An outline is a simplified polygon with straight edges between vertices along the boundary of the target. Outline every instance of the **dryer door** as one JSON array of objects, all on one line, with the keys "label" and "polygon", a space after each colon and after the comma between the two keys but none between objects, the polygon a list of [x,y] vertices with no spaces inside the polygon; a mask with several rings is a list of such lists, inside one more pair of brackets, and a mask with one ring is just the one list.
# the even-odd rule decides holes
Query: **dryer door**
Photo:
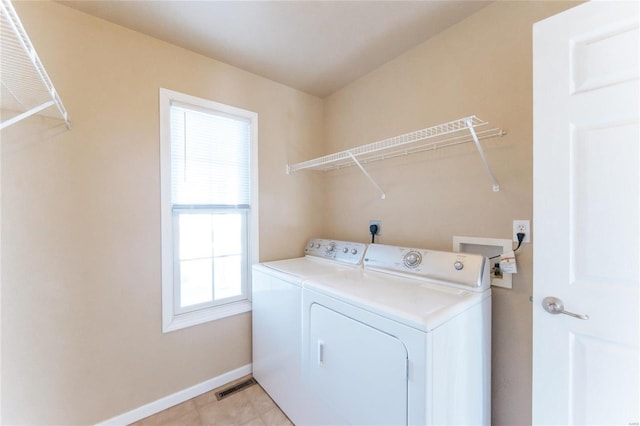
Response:
[{"label": "dryer door", "polygon": [[407,363],[408,357],[405,345],[395,337],[316,303],[311,305],[309,316],[308,383],[313,397],[323,401],[327,409],[337,416],[336,421],[342,424],[363,425],[398,425],[407,424]]}]

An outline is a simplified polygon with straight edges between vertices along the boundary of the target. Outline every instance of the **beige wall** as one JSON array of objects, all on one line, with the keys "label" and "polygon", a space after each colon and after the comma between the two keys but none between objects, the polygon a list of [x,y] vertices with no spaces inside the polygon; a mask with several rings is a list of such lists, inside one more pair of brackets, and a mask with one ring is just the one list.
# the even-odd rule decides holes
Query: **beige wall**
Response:
[{"label": "beige wall", "polygon": [[[451,250],[453,235],[501,238],[511,238],[512,219],[532,219],[532,69],[531,28],[533,23],[577,4],[565,2],[497,2],[325,99],[325,138],[333,151],[368,143],[470,115],[476,115],[508,131],[507,137],[482,141],[487,157],[501,186],[500,192],[493,193],[491,183],[473,143],[369,164],[367,169],[387,194],[383,201],[367,180],[355,167],[326,174],[328,202],[326,210],[328,225],[332,238],[367,241],[369,219],[382,219],[381,243]],[[493,350],[492,407],[494,424],[523,425],[531,422],[531,341],[532,245],[526,245],[518,253],[518,274],[513,277],[513,290],[493,288]]]},{"label": "beige wall", "polygon": [[284,174],[286,161],[298,161],[319,154],[323,101],[290,88],[53,3],[15,2],[15,6],[73,120],[72,131],[41,131],[42,120],[32,118],[2,131],[2,386],[2,411],[4,424],[89,424],[102,421],[251,362],[249,313],[167,334],[161,334],[158,87],[163,87],[255,111],[259,114],[260,260],[298,256],[307,238],[318,233],[319,211],[312,208],[322,194],[317,177],[299,175],[294,179]]}]

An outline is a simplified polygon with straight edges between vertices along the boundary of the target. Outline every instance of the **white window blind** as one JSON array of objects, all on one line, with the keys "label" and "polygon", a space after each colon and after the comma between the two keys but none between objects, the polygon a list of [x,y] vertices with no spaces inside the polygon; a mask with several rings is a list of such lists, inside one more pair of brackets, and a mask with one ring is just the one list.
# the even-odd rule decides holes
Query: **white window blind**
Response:
[{"label": "white window blind", "polygon": [[224,205],[249,206],[251,197],[250,184],[250,124],[249,120],[184,107],[176,103],[171,104],[171,150],[172,204],[177,205]]}]

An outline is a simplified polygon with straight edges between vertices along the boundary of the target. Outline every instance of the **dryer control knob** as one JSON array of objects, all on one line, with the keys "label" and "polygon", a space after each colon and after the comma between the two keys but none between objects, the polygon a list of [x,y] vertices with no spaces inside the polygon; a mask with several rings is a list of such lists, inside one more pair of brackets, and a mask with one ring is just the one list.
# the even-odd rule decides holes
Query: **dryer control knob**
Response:
[{"label": "dryer control knob", "polygon": [[320,248],[321,246],[321,244],[320,243],[316,243],[316,248]]},{"label": "dryer control knob", "polygon": [[421,264],[422,258],[422,257],[420,253],[416,251],[410,251],[404,255],[403,259],[405,266],[409,267],[410,268],[414,268]]},{"label": "dryer control knob", "polygon": [[349,251],[347,247],[346,247],[344,248],[343,248],[342,252],[345,253],[347,253]]},{"label": "dryer control knob", "polygon": [[351,250],[351,254],[356,255],[358,252],[358,250],[354,248],[354,249]]},{"label": "dryer control knob", "polygon": [[310,248],[313,248],[314,247],[314,243],[312,241],[309,245]]},{"label": "dryer control knob", "polygon": [[462,262],[460,261],[456,261],[454,264],[454,268],[457,270],[462,270],[464,266]]}]

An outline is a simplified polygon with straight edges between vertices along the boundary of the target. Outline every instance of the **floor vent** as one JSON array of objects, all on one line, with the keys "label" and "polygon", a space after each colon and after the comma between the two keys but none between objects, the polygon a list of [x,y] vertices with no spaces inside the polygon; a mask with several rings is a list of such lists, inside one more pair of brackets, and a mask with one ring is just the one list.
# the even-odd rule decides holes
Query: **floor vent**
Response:
[{"label": "floor vent", "polygon": [[258,383],[252,378],[248,379],[248,380],[241,382],[221,391],[216,392],[216,397],[218,401],[219,401],[233,394],[253,385]]}]

